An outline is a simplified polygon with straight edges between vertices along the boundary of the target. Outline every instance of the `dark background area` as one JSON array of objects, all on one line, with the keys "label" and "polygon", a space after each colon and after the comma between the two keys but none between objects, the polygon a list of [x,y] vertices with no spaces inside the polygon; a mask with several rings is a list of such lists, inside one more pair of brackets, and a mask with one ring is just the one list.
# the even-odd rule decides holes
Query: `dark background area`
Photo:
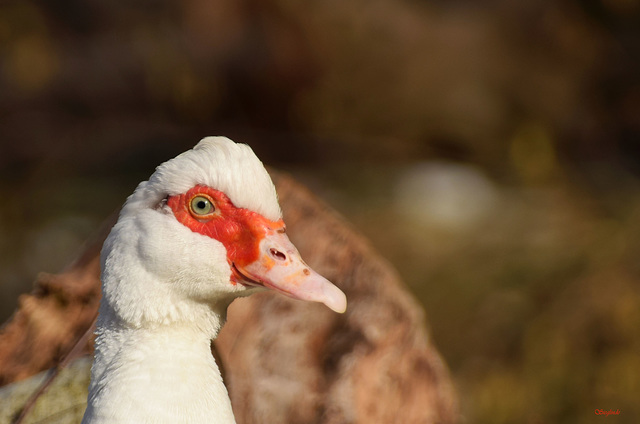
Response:
[{"label": "dark background area", "polygon": [[59,272],[81,248],[82,244],[158,164],[193,146],[204,135],[223,135],[250,145],[265,163],[293,174],[349,219],[391,261],[426,309],[433,338],[449,365],[460,395],[465,423],[579,423],[603,420],[594,410],[621,409],[607,420],[634,424],[640,417],[640,3],[636,0],[336,1],[233,0],[141,1],[6,1],[0,3],[0,318],[6,320],[39,272]]}]

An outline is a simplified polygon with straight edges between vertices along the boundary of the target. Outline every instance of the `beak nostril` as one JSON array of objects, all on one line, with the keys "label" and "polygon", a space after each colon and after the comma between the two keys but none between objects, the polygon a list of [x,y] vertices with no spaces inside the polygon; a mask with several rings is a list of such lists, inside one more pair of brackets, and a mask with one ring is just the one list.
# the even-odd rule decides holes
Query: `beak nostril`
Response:
[{"label": "beak nostril", "polygon": [[272,257],[278,260],[283,261],[287,259],[286,255],[278,250],[274,248],[271,248],[269,251]]}]

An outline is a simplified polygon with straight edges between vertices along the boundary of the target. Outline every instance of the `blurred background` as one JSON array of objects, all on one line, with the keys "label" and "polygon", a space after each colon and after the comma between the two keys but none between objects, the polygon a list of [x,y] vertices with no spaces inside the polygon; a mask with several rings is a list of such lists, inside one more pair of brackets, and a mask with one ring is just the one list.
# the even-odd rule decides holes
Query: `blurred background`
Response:
[{"label": "blurred background", "polygon": [[251,145],[265,163],[292,174],[349,219],[396,268],[425,307],[434,341],[450,367],[460,398],[465,423],[580,423],[604,420],[595,409],[621,409],[610,421],[630,423],[640,420],[640,6],[639,0],[325,0],[48,1],[4,0],[0,5],[0,316],[6,321],[39,272],[58,272],[77,255],[83,243],[158,164],[193,146],[204,135],[224,135]]}]

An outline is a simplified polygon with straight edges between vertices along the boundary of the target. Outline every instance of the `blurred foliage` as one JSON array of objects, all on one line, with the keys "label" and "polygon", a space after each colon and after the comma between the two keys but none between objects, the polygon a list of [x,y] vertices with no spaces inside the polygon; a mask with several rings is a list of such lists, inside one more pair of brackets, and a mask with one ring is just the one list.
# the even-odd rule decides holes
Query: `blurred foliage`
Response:
[{"label": "blurred foliage", "polygon": [[83,241],[159,163],[192,146],[202,135],[223,134],[252,145],[264,162],[290,171],[348,216],[396,266],[427,309],[433,337],[450,366],[460,392],[466,423],[580,423],[600,419],[594,409],[621,409],[621,415],[605,419],[631,423],[640,420],[640,180],[640,3],[636,0],[506,0],[340,1],[251,0],[127,2],[8,0],[0,3],[0,281],[2,318],[7,317],[38,271],[55,272],[68,263]]}]

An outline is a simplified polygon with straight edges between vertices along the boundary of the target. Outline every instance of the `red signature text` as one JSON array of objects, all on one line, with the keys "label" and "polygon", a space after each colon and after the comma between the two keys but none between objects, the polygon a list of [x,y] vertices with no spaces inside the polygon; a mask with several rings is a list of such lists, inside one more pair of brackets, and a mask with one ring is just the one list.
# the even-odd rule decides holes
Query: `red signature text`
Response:
[{"label": "red signature text", "polygon": [[610,415],[618,415],[620,414],[620,410],[619,409],[613,410],[612,409],[608,410],[599,409],[595,409],[595,415],[603,415],[608,417]]}]

